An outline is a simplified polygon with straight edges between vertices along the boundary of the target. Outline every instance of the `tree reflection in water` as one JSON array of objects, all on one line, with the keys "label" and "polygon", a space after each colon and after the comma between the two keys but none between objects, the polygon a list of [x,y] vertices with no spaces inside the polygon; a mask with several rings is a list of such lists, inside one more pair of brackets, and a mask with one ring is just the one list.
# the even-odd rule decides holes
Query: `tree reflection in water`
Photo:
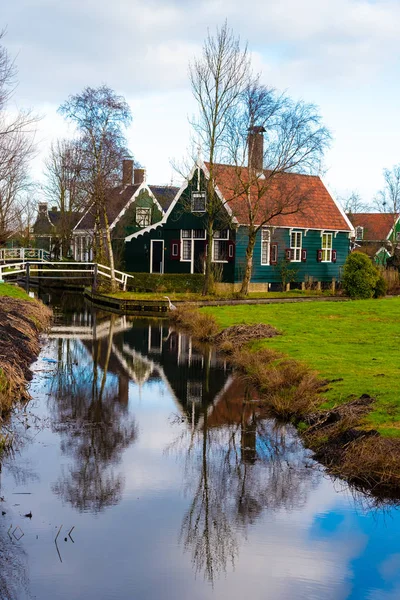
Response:
[{"label": "tree reflection in water", "polygon": [[[193,495],[189,508],[182,522],[181,537],[185,550],[190,552],[196,573],[202,573],[212,585],[220,573],[225,572],[230,562],[233,567],[239,550],[238,535],[246,535],[247,529],[264,511],[291,510],[303,506],[318,477],[301,444],[291,428],[266,418],[253,400],[253,392],[246,383],[235,378],[211,408],[206,405],[202,405],[202,417],[196,430],[186,432],[186,492]],[[180,449],[185,447],[180,438]]]},{"label": "tree reflection in water", "polygon": [[6,532],[7,531],[1,525],[0,530],[0,598],[6,600],[16,600],[20,599],[22,593],[24,598],[31,597],[28,590],[29,582],[27,572],[27,558],[21,546],[17,541],[13,540],[12,536]]},{"label": "tree reflection in water", "polygon": [[58,353],[59,365],[52,384],[50,409],[53,417],[53,429],[61,434],[61,451],[73,458],[73,464],[63,471],[59,479],[53,486],[53,491],[80,511],[99,512],[108,506],[118,503],[121,498],[124,482],[122,475],[115,472],[115,466],[119,462],[122,451],[130,445],[137,437],[137,427],[135,421],[127,412],[128,382],[121,374],[118,379],[109,373],[115,318],[111,316],[109,324],[108,337],[83,343],[73,339],[58,339]]}]

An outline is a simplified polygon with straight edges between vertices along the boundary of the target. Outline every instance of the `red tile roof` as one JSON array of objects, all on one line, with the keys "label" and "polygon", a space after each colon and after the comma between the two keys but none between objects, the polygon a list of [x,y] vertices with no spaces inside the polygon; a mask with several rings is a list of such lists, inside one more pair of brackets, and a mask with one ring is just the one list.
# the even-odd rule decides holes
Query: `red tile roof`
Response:
[{"label": "red tile roof", "polygon": [[386,240],[398,216],[393,213],[358,213],[347,215],[355,228],[359,226],[364,228],[363,237],[363,241],[382,241]]},{"label": "red tile roof", "polygon": [[[281,212],[268,221],[268,225],[282,227],[291,227],[350,231],[350,226],[318,176],[314,176],[292,173],[287,173],[271,178],[270,171],[264,170],[264,178],[259,178],[257,182],[251,185],[252,206],[255,214],[255,224],[263,223],[266,214],[275,214]],[[246,205],[246,195],[241,190],[248,179],[248,168],[219,164],[214,166],[214,177],[217,185],[239,223],[244,225],[249,223],[248,212]],[[259,189],[263,190],[258,203],[257,198]],[[205,163],[208,170],[209,164]]]}]

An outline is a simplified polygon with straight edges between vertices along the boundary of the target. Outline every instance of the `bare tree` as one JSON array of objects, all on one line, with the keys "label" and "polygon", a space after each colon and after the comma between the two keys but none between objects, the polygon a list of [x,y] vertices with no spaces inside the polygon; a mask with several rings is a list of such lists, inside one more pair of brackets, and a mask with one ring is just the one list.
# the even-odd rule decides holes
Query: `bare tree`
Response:
[{"label": "bare tree", "polygon": [[16,84],[17,70],[6,49],[1,43],[1,41],[5,34],[5,30],[0,32],[0,241],[4,242],[14,231],[20,218],[19,198],[21,193],[25,192],[30,184],[28,173],[28,165],[34,153],[34,130],[38,118],[30,111],[8,111],[8,104],[15,90]]},{"label": "bare tree", "polygon": [[300,179],[292,174],[313,174],[319,170],[324,152],[330,141],[330,132],[321,124],[321,119],[315,106],[301,101],[294,101],[286,95],[280,94],[260,83],[259,77],[255,77],[242,93],[239,106],[229,126],[228,155],[235,168],[229,182],[230,192],[229,199],[239,198],[240,202],[235,204],[237,215],[242,223],[247,225],[247,242],[245,267],[240,293],[247,296],[252,272],[254,249],[258,232],[280,215],[290,215],[301,211],[308,194]]},{"label": "bare tree", "polygon": [[73,214],[86,208],[86,197],[82,177],[84,168],[83,161],[83,153],[79,140],[71,140],[61,139],[51,144],[49,155],[45,161],[45,171],[46,181],[44,187],[44,193],[51,202],[58,206],[60,213],[60,221],[57,230],[61,242],[62,254],[65,256],[71,244],[72,230],[74,225]]},{"label": "bare tree", "polygon": [[[192,120],[192,124],[205,153],[209,167],[209,179],[207,183],[207,189],[205,219],[206,237],[208,248],[211,249],[215,227],[218,220],[222,216],[221,203],[215,188],[215,166],[222,154],[226,145],[229,124],[235,111],[242,92],[249,78],[250,61],[246,46],[241,50],[240,41],[226,23],[218,30],[214,36],[209,33],[204,43],[201,56],[193,61],[189,67],[189,72],[192,92],[198,105],[198,117]],[[213,282],[212,273],[212,255],[210,250],[205,256],[205,278],[203,294],[207,294],[210,290]]]},{"label": "bare tree", "polygon": [[103,261],[106,257],[104,249],[106,248],[111,272],[111,289],[116,289],[114,260],[109,222],[107,214],[106,200],[108,191],[115,186],[118,181],[122,159],[127,154],[126,145],[123,129],[131,123],[131,111],[124,98],[115,94],[109,87],[104,85],[97,88],[86,87],[81,93],[72,96],[60,107],[59,112],[75,124],[79,135],[84,167],[83,172],[83,180],[86,192],[90,200],[95,222],[95,260]]},{"label": "bare tree", "polygon": [[351,193],[345,196],[340,197],[339,200],[342,206],[345,213],[352,214],[362,213],[371,211],[371,206],[363,202],[359,193],[353,190]]},{"label": "bare tree", "polygon": [[384,184],[383,188],[377,193],[374,199],[374,203],[379,212],[388,213],[392,215],[393,223],[390,240],[391,244],[391,254],[394,255],[396,248],[396,224],[400,214],[400,164],[398,164],[389,169],[386,168],[383,170]]}]

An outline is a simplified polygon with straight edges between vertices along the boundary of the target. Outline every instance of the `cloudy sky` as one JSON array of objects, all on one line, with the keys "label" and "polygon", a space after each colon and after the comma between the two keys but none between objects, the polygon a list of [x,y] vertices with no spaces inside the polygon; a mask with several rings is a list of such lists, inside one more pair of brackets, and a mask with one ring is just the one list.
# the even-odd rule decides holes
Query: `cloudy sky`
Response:
[{"label": "cloudy sky", "polygon": [[66,127],[56,112],[60,103],[87,85],[107,84],[126,97],[131,106],[134,119],[128,138],[133,155],[146,167],[149,183],[167,183],[174,174],[169,161],[182,159],[189,144],[190,129],[187,119],[195,110],[188,83],[187,64],[199,52],[208,27],[212,30],[227,18],[230,26],[249,44],[255,70],[261,71],[264,83],[288,91],[290,95],[318,105],[325,123],[333,132],[333,145],[326,157],[327,171],[323,179],[332,191],[341,196],[355,189],[368,201],[382,185],[381,170],[400,162],[400,76],[400,45],[397,40],[400,21],[400,0],[195,0],[1,0],[1,26],[7,27],[5,45],[18,64],[20,83],[13,101],[22,106],[31,106],[43,115],[37,136],[40,152],[34,166],[34,175],[40,177],[42,159],[52,138],[66,134]]}]

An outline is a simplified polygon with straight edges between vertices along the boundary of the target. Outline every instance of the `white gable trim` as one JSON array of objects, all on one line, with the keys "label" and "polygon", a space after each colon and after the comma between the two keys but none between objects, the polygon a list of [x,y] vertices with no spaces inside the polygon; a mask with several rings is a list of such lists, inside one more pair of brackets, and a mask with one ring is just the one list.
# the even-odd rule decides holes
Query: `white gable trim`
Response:
[{"label": "white gable trim", "polygon": [[[203,172],[206,178],[209,179],[210,175],[208,169],[207,169],[203,160],[197,160],[193,166],[187,178],[186,178],[164,216],[162,220],[141,230],[130,235],[125,238],[125,242],[129,242],[134,239],[146,233],[154,230],[158,227],[164,225],[167,221],[169,216],[179,200],[183,192],[185,191],[193,177],[196,169],[200,168]],[[237,223],[237,219],[233,216],[232,211],[217,186],[214,187],[218,196],[229,214],[232,218],[232,223]]]},{"label": "white gable trim", "polygon": [[[333,193],[331,191],[327,185],[323,182],[321,178],[320,178],[327,191],[338,210],[348,226],[350,231],[351,237],[355,237],[355,230],[353,225],[347,216],[344,210],[341,206],[336,200]],[[346,231],[344,230],[338,230],[341,231]]]},{"label": "white gable trim", "polygon": [[[400,217],[400,215],[399,215],[394,223],[394,224],[390,230],[390,231],[386,239],[390,241],[392,241],[391,238],[394,232],[394,230],[399,221]],[[397,240],[393,240],[394,242]]]},{"label": "white gable trim", "polygon": [[[150,197],[152,197],[154,204],[155,202],[162,211],[162,209],[149,188],[146,182],[142,182],[138,188],[135,192],[127,202],[120,212],[111,224],[109,229],[112,230],[116,225],[139,195],[139,193],[145,189],[149,192]],[[123,193],[124,189],[120,192]]]}]

